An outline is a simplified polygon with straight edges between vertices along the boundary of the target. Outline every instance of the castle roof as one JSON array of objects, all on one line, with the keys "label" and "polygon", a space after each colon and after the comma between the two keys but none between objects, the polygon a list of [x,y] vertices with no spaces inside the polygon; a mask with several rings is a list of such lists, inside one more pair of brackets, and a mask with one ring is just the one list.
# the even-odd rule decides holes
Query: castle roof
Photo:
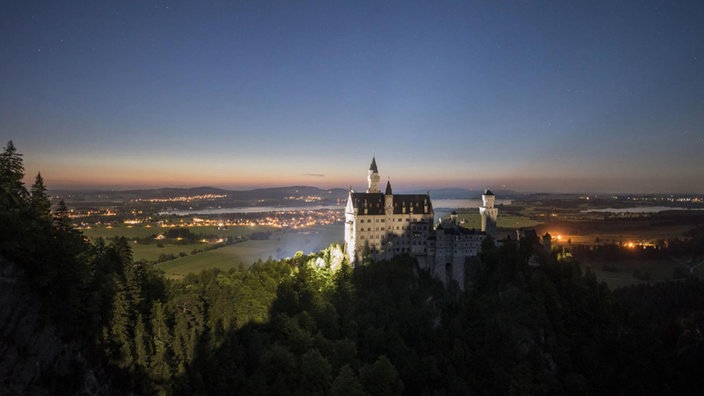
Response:
[{"label": "castle roof", "polygon": [[375,160],[375,156],[374,156],[371,163],[369,170],[375,172],[373,173],[378,173],[378,170],[377,165]]},{"label": "castle roof", "polygon": [[495,196],[494,195],[489,189],[486,189],[483,195],[491,196]]},{"label": "castle roof", "polygon": [[[424,194],[397,194],[393,196],[393,214],[433,214],[432,204],[429,196]],[[353,208],[358,210],[359,214],[374,215],[381,215],[385,214],[385,195],[381,193],[356,193],[352,192],[350,196]]]},{"label": "castle roof", "polygon": [[392,191],[390,183],[390,181],[387,181],[387,187],[386,185],[385,195],[392,195]]}]

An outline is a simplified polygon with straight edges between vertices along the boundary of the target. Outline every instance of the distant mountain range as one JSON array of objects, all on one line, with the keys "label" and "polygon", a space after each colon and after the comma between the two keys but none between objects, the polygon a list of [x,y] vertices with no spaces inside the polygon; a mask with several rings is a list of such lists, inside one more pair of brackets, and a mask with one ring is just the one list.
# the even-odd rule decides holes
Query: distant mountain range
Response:
[{"label": "distant mountain range", "polygon": [[347,190],[343,189],[322,189],[310,186],[294,186],[265,188],[249,190],[229,190],[210,187],[206,187],[184,188],[167,188],[148,190],[134,190],[125,192],[143,197],[166,198],[179,196],[200,195],[212,194],[225,195],[234,200],[281,199],[288,197],[311,196],[319,196],[334,199],[347,197]]},{"label": "distant mountain range", "polygon": [[181,188],[136,189],[132,190],[52,190],[48,192],[53,196],[57,196],[72,202],[90,202],[123,201],[153,199],[167,199],[179,197],[188,197],[210,195],[225,195],[225,201],[253,204],[261,200],[269,202],[290,200],[298,198],[302,200],[308,197],[320,197],[322,202],[333,202],[346,199],[349,190],[343,189],[324,189],[308,186],[294,186],[267,188],[239,191],[203,186],[204,187]]}]

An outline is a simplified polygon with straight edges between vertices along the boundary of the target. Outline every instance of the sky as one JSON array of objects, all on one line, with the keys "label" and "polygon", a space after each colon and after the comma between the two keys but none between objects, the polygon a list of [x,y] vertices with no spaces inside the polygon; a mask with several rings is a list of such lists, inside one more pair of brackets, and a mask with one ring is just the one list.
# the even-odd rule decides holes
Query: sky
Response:
[{"label": "sky", "polygon": [[364,189],[371,157],[376,156],[383,184],[388,179],[396,189],[483,188],[549,192],[704,192],[704,1],[330,1],[54,1],[4,0],[0,2],[0,144],[12,140],[24,159],[28,184],[39,171],[50,188],[108,188],[212,186],[239,189],[269,186],[302,185]]}]

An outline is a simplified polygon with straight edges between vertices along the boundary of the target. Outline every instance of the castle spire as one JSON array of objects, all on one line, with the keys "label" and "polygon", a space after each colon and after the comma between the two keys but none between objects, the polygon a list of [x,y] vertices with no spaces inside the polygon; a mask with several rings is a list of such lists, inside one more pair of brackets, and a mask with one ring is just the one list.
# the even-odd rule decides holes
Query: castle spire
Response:
[{"label": "castle spire", "polygon": [[392,189],[390,184],[390,180],[388,180],[387,183],[385,193],[385,195],[392,195]]},{"label": "castle spire", "polygon": [[368,188],[367,193],[379,193],[379,180],[380,178],[375,158],[375,156],[373,156],[372,162],[368,171]]}]

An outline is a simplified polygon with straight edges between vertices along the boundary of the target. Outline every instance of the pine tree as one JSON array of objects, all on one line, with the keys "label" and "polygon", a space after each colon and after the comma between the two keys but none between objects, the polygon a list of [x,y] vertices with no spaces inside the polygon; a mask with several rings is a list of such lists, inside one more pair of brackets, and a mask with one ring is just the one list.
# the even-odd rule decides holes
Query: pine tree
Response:
[{"label": "pine tree", "polygon": [[403,393],[403,384],[396,369],[390,361],[385,355],[380,355],[374,364],[363,367],[360,372],[360,376],[365,390],[371,395],[399,395]]},{"label": "pine tree", "polygon": [[47,193],[41,173],[38,173],[35,179],[35,181],[30,190],[30,206],[35,215],[40,219],[44,219],[48,220],[50,217],[50,209],[51,203]]},{"label": "pine tree", "polygon": [[137,314],[131,301],[125,282],[117,280],[112,312],[112,320],[106,335],[114,359],[123,367],[129,367],[133,364],[135,359],[134,342],[134,325]]},{"label": "pine tree", "polygon": [[2,198],[0,201],[0,205],[9,209],[21,207],[26,203],[28,194],[23,182],[24,174],[24,168],[22,158],[22,154],[17,153],[16,149],[12,141],[9,141],[4,150],[0,155],[0,194],[2,194]]},{"label": "pine tree", "polygon": [[134,329],[135,335],[135,364],[147,370],[151,365],[152,358],[154,351],[154,347],[150,335],[147,331],[143,317],[140,313],[137,318],[137,322]]},{"label": "pine tree", "polygon": [[61,199],[58,204],[53,216],[53,220],[54,226],[57,230],[62,231],[68,231],[72,229],[71,222],[69,216],[69,211],[63,199]]},{"label": "pine tree", "polygon": [[328,361],[316,348],[303,354],[301,358],[300,370],[301,390],[304,394],[313,395],[324,395],[329,393],[331,381],[331,367]]},{"label": "pine tree", "polygon": [[340,369],[339,374],[332,383],[330,394],[334,396],[362,396],[366,394],[352,368],[347,364]]},{"label": "pine tree", "polygon": [[150,366],[152,375],[157,381],[162,381],[169,380],[171,376],[172,366],[172,354],[171,350],[172,340],[171,332],[167,322],[167,318],[163,304],[159,301],[153,302],[151,326],[153,335],[154,351],[153,359]]},{"label": "pine tree", "polygon": [[180,375],[184,374],[193,357],[195,334],[195,329],[191,329],[188,323],[188,320],[184,314],[177,314],[176,317],[173,334],[173,348],[177,363],[177,367],[176,374]]},{"label": "pine tree", "polygon": [[133,259],[132,250],[127,239],[124,237],[115,237],[112,241],[110,246],[112,250],[116,255],[118,260],[122,262],[123,268],[127,268],[129,264],[131,264]]},{"label": "pine tree", "polygon": [[24,166],[22,163],[22,154],[19,154],[11,139],[5,147],[5,149],[0,156],[0,187],[7,193],[17,197],[25,201],[27,197],[27,192],[22,181],[24,177]]}]

